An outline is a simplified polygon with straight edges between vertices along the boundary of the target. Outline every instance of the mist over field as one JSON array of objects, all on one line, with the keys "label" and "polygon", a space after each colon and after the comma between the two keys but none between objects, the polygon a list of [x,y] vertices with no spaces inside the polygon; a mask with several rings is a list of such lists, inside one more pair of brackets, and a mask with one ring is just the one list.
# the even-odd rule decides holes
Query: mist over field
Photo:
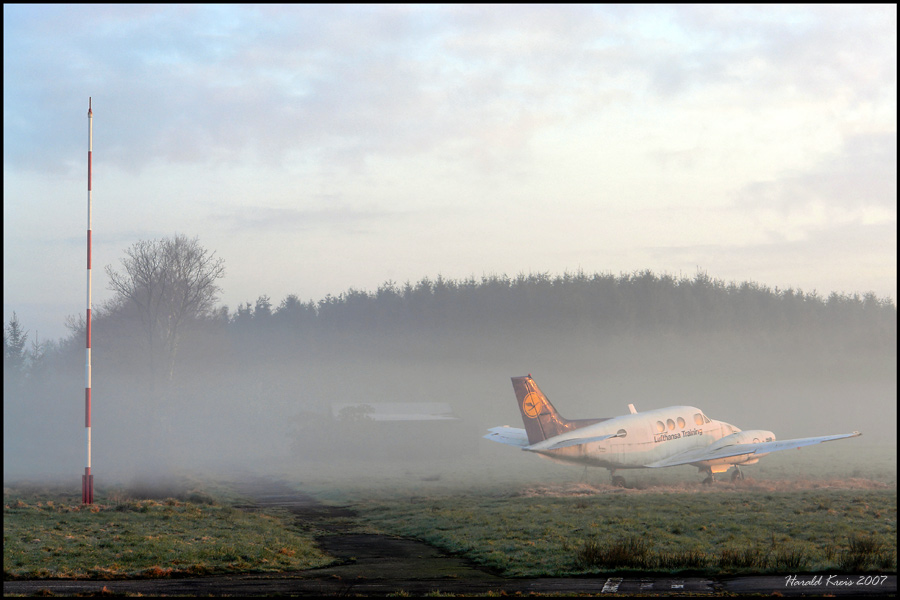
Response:
[{"label": "mist over field", "polygon": [[[564,417],[583,418],[624,415],[630,402],[640,411],[681,404],[697,406],[710,416],[745,429],[770,429],[781,439],[861,431],[864,437],[809,448],[791,458],[802,462],[820,451],[841,452],[842,465],[853,465],[853,454],[866,446],[896,446],[896,306],[870,295],[820,297],[753,284],[726,284],[703,275],[681,280],[646,273],[630,275],[535,275],[462,281],[428,280],[402,286],[388,282],[373,293],[354,290],[315,302],[288,297],[276,305],[265,296],[232,311],[222,306],[186,330],[172,373],[152,373],[138,327],[121,313],[98,310],[93,333],[93,470],[98,484],[188,472],[214,475],[277,474],[291,468],[325,474],[351,463],[370,476],[399,465],[427,465],[439,470],[490,468],[527,469],[547,461],[483,439],[487,428],[498,425],[522,426],[509,377],[531,374]],[[85,465],[84,396],[84,331],[75,332],[24,370],[4,373],[4,480],[79,478]]]}]

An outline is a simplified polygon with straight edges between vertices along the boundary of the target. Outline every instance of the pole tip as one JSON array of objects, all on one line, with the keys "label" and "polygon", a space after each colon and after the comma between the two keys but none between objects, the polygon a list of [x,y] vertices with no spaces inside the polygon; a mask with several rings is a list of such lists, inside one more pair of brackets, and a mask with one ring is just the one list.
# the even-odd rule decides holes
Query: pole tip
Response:
[{"label": "pole tip", "polygon": [[89,115],[93,114],[92,113],[92,99],[93,98],[89,97]]}]

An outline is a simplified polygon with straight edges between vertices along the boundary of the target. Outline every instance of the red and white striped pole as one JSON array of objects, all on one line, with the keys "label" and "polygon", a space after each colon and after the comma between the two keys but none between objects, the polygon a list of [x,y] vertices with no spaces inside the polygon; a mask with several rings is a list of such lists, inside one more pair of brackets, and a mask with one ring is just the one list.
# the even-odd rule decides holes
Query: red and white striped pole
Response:
[{"label": "red and white striped pole", "polygon": [[84,504],[93,504],[93,476],[91,472],[91,307],[91,278],[92,222],[92,120],[91,100],[89,97],[89,109],[88,113],[89,125],[88,179],[87,245],[87,299],[86,322],[86,355],[85,378],[85,416],[86,438],[86,465],[83,480],[82,500]]}]

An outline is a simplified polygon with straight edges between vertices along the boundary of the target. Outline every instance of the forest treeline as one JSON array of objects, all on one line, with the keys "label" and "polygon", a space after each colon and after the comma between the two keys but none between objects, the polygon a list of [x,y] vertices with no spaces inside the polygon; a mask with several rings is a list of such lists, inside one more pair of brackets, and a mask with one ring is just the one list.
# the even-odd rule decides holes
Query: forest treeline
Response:
[{"label": "forest treeline", "polygon": [[546,273],[461,279],[426,278],[414,284],[386,282],[373,292],[350,289],[340,295],[303,303],[296,295],[287,296],[276,308],[267,296],[259,297],[254,305],[245,302],[232,314],[222,308],[218,317],[237,335],[263,334],[276,330],[288,335],[368,333],[387,335],[394,333],[491,333],[527,330],[587,336],[731,333],[776,335],[793,334],[838,336],[849,342],[884,348],[896,344],[896,307],[891,299],[880,299],[873,293],[847,295],[833,292],[826,297],[793,289],[773,289],[754,282],[726,283],[699,271],[693,278],[681,278],[644,271],[622,275],[577,273],[552,276]]},{"label": "forest treeline", "polygon": [[[239,344],[248,340],[289,342],[295,348],[316,344],[384,336],[473,335],[515,337],[517,332],[568,335],[580,337],[729,334],[819,340],[871,350],[895,348],[897,307],[890,298],[879,299],[874,293],[858,294],[831,293],[826,297],[800,290],[771,288],[755,282],[727,283],[699,271],[692,279],[643,271],[629,274],[587,273],[496,275],[461,280],[425,277],[416,283],[385,282],[373,292],[351,288],[338,295],[304,302],[292,293],[275,306],[266,294],[233,310],[221,305],[194,324],[194,330]],[[83,350],[84,322],[71,320],[71,335],[57,344],[26,345],[21,324],[4,326],[4,365],[21,370],[30,362],[45,362],[49,353]],[[115,304],[95,309],[94,346],[102,354],[104,343],[122,353],[139,334],[127,331],[128,313]],[[272,348],[284,352],[283,343]]]}]

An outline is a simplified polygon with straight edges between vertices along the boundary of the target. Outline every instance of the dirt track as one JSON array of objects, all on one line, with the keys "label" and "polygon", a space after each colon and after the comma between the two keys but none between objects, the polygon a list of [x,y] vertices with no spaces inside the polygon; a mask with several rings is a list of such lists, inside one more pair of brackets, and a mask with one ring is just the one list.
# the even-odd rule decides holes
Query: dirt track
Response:
[{"label": "dirt track", "polygon": [[879,587],[786,587],[783,576],[747,577],[719,581],[698,577],[640,578],[609,577],[508,579],[480,568],[460,557],[447,554],[418,540],[358,532],[354,518],[356,513],[344,507],[326,506],[280,482],[254,480],[242,489],[254,502],[241,507],[248,510],[279,505],[292,512],[303,524],[325,532],[316,539],[324,551],[337,559],[336,563],[324,568],[290,573],[161,579],[98,581],[53,580],[4,581],[3,594],[50,595],[121,595],[258,596],[281,595],[308,596],[382,596],[402,594],[417,596],[435,592],[474,596],[490,594],[567,595],[723,595],[770,594],[776,591],[784,595],[837,595],[896,594],[896,577],[892,576]]},{"label": "dirt track", "polygon": [[[400,537],[357,532],[354,512],[344,507],[323,505],[314,499],[279,482],[255,482],[242,490],[255,499],[253,506],[262,507],[278,506],[287,509],[303,524],[326,532],[315,539],[326,553],[339,560],[335,565],[302,573],[303,579],[340,581],[339,589],[347,590],[365,582],[371,585],[373,580],[413,581],[450,579],[451,581],[502,582],[504,579],[477,568],[461,558],[448,555],[421,541]],[[402,586],[391,589],[410,591],[409,587]]]}]

